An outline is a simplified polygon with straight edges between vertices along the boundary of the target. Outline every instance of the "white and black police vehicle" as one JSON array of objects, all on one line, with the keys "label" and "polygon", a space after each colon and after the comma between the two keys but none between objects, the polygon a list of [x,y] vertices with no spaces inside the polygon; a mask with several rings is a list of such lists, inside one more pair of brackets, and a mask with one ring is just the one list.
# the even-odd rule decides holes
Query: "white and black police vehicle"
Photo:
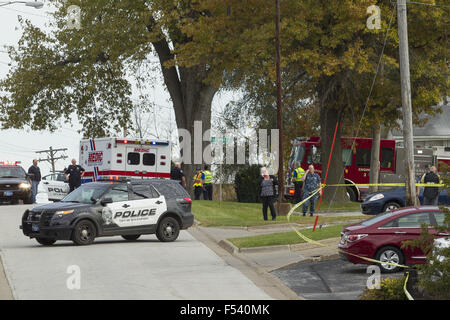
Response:
[{"label": "white and black police vehicle", "polygon": [[87,245],[92,243],[96,237],[115,236],[121,236],[127,240],[133,241],[146,234],[155,234],[160,241],[169,242],[177,239],[180,231],[193,225],[194,217],[191,211],[192,202],[186,190],[176,181],[164,179],[134,179],[112,176],[98,181],[84,184],[69,194],[59,202],[38,206],[23,212],[21,228],[25,236],[36,239],[41,245],[52,245],[58,240],[71,240],[78,245]]}]

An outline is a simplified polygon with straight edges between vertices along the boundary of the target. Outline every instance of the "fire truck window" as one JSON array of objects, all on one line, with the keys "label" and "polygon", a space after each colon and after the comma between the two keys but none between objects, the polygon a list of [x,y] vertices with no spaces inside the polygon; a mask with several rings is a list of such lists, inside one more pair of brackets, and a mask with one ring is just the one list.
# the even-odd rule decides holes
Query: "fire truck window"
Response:
[{"label": "fire truck window", "polygon": [[371,153],[371,149],[357,149],[356,154],[356,165],[362,167],[370,167],[370,161]]},{"label": "fire truck window", "polygon": [[154,166],[155,164],[155,154],[151,153],[144,153],[143,156],[143,164],[147,166]]},{"label": "fire truck window", "polygon": [[393,148],[389,148],[385,147],[381,150],[380,162],[381,168],[385,168],[389,169],[393,167],[393,163],[394,153]]},{"label": "fire truck window", "polygon": [[309,150],[308,154],[307,159],[308,164],[320,164],[321,162],[321,149],[320,147],[312,146]]},{"label": "fire truck window", "polygon": [[127,163],[130,165],[139,165],[140,163],[140,154],[138,153],[130,152],[129,154],[128,152]]},{"label": "fire truck window", "polygon": [[344,166],[351,166],[352,164],[352,153],[350,148],[344,148],[346,149],[342,149],[342,160],[344,164]]}]

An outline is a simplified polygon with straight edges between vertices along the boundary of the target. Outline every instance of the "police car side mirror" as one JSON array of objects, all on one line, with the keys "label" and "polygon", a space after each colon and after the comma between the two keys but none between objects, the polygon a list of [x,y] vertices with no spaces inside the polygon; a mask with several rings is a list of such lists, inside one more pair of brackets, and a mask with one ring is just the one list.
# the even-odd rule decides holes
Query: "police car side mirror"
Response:
[{"label": "police car side mirror", "polygon": [[112,198],[105,198],[101,200],[101,205],[104,206],[105,206],[110,203],[114,203],[113,202]]}]

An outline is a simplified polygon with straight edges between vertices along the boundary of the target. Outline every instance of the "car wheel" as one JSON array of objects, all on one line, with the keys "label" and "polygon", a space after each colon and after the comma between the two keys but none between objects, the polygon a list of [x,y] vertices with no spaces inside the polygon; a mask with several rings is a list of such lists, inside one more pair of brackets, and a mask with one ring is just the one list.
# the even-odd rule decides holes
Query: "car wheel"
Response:
[{"label": "car wheel", "polygon": [[348,196],[350,199],[350,201],[355,202],[358,200],[357,197],[357,195],[354,189],[350,187],[346,187],[346,189]]},{"label": "car wheel", "polygon": [[[403,252],[398,249],[398,248],[390,246],[387,246],[382,248],[378,251],[376,256],[375,259],[379,261],[399,264],[403,264],[404,258]],[[402,268],[401,267],[385,264],[380,263],[378,264],[383,273],[393,273],[398,271]]]},{"label": "car wheel", "polygon": [[54,244],[56,241],[55,239],[43,238],[36,238],[36,241],[40,244],[45,246],[49,246]]},{"label": "car wheel", "polygon": [[87,245],[92,244],[96,236],[96,229],[94,225],[91,221],[87,220],[82,220],[78,222],[77,223],[73,231],[72,239],[75,244],[80,245]]},{"label": "car wheel", "polygon": [[156,235],[158,239],[162,242],[168,242],[175,241],[178,237],[180,230],[180,226],[177,220],[171,217],[164,217],[160,222],[157,228]]},{"label": "car wheel", "polygon": [[400,205],[396,202],[389,202],[386,204],[385,205],[383,209],[383,212],[393,211],[394,210],[400,208]]},{"label": "car wheel", "polygon": [[141,235],[122,235],[122,238],[126,239],[124,240],[134,241],[138,239]]}]

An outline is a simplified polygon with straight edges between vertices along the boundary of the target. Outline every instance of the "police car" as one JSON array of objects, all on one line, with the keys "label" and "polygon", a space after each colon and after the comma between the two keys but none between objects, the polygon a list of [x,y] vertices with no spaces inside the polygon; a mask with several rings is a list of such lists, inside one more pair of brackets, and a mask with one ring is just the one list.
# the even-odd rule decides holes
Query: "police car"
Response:
[{"label": "police car", "polygon": [[63,172],[57,172],[50,174],[43,177],[41,182],[43,187],[45,191],[48,195],[48,200],[53,201],[59,201],[63,199],[69,192],[69,185]]},{"label": "police car", "polygon": [[71,240],[78,245],[87,245],[92,243],[96,237],[113,236],[121,236],[128,241],[136,240],[143,234],[155,234],[160,241],[169,242],[177,239],[180,231],[193,225],[194,217],[191,210],[192,202],[187,192],[178,182],[164,179],[128,179],[116,177],[110,177],[96,182],[86,183],[69,194],[59,202],[38,206],[24,212],[21,225],[24,235],[36,239],[41,245],[52,245],[58,240]]},{"label": "police car", "polygon": [[17,203],[20,199],[26,204],[32,204],[32,191],[31,186],[30,177],[23,168],[19,164],[21,163],[17,161],[0,161],[0,202],[8,202]]}]

